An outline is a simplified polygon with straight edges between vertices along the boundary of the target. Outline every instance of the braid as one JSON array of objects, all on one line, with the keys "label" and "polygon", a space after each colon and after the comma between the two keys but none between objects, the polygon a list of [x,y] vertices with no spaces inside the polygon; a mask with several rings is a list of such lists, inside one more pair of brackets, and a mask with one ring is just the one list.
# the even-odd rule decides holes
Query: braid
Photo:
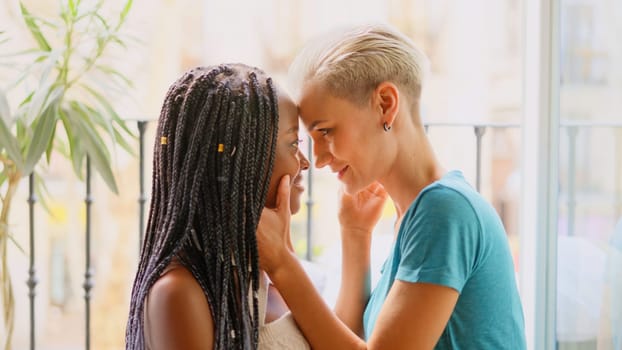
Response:
[{"label": "braid", "polygon": [[[144,331],[144,303],[150,289],[174,257],[191,272],[206,295],[214,322],[215,349],[256,349],[258,339],[258,302],[259,274],[256,229],[265,201],[274,161],[278,122],[277,95],[271,80],[260,70],[239,64],[196,68],[186,73],[169,88],[160,115],[154,149],[152,195],[149,217],[138,268],[132,291],[130,311],[126,333],[126,349],[141,349],[145,348]],[[249,292],[253,296],[249,304]]]}]

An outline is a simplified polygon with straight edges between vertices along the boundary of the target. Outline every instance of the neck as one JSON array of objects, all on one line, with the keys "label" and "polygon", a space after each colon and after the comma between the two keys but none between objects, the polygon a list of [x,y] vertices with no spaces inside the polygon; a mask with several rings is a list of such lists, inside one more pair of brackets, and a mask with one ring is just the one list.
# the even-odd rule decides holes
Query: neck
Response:
[{"label": "neck", "polygon": [[399,150],[388,174],[380,180],[381,183],[393,201],[397,212],[399,223],[405,212],[425,187],[442,177],[445,171],[441,166],[436,157],[421,125],[407,128],[398,136],[398,140],[402,140],[398,146]]}]

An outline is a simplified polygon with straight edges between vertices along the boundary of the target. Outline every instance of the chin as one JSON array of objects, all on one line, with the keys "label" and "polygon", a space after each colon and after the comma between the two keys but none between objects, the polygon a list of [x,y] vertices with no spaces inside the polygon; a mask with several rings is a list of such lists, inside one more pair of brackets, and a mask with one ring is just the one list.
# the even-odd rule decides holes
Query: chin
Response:
[{"label": "chin", "polygon": [[301,207],[301,197],[304,190],[294,186],[291,190],[290,195],[290,211],[292,215],[296,214],[300,209]]},{"label": "chin", "polygon": [[354,195],[361,191],[364,187],[357,184],[346,184],[344,183],[343,189],[345,190],[343,191],[349,195]]},{"label": "chin", "polygon": [[301,206],[299,202],[295,203],[290,203],[290,211],[292,215],[296,214],[300,209]]},{"label": "chin", "polygon": [[301,206],[300,194],[295,194],[292,193],[291,197],[290,195],[290,211],[293,216],[295,214],[300,210]]},{"label": "chin", "polygon": [[351,176],[354,174],[349,174],[351,169],[348,169],[346,176],[345,176],[339,180],[341,183],[343,191],[349,195],[354,195],[366,187],[366,184],[364,183],[357,177]]}]

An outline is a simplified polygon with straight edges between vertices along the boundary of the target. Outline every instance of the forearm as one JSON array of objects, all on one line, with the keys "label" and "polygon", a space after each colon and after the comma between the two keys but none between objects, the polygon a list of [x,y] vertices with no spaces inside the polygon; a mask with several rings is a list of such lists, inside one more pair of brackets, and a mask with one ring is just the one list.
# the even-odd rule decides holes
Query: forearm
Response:
[{"label": "forearm", "polygon": [[352,233],[343,231],[342,234],[342,262],[341,285],[339,294],[335,308],[335,312],[340,319],[354,332],[363,338],[364,334],[363,329],[363,314],[370,295],[370,252],[371,240],[369,234],[353,239],[347,239],[352,237]]},{"label": "forearm", "polygon": [[345,349],[366,349],[365,343],[344,324],[329,308],[318,293],[295,256],[289,255],[278,270],[269,272],[271,280],[284,298],[290,309],[294,318],[313,349]]}]

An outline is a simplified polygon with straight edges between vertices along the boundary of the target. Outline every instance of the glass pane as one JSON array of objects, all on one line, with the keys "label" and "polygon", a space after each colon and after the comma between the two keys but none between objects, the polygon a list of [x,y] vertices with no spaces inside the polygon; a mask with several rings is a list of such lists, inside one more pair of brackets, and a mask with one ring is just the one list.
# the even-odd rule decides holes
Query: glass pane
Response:
[{"label": "glass pane", "polygon": [[622,245],[622,118],[619,113],[622,102],[622,70],[616,64],[622,57],[622,42],[616,38],[621,28],[618,18],[622,13],[622,4],[617,1],[589,1],[561,0],[561,66],[560,112],[561,117],[560,136],[558,246],[557,336],[559,349],[622,349]]}]

